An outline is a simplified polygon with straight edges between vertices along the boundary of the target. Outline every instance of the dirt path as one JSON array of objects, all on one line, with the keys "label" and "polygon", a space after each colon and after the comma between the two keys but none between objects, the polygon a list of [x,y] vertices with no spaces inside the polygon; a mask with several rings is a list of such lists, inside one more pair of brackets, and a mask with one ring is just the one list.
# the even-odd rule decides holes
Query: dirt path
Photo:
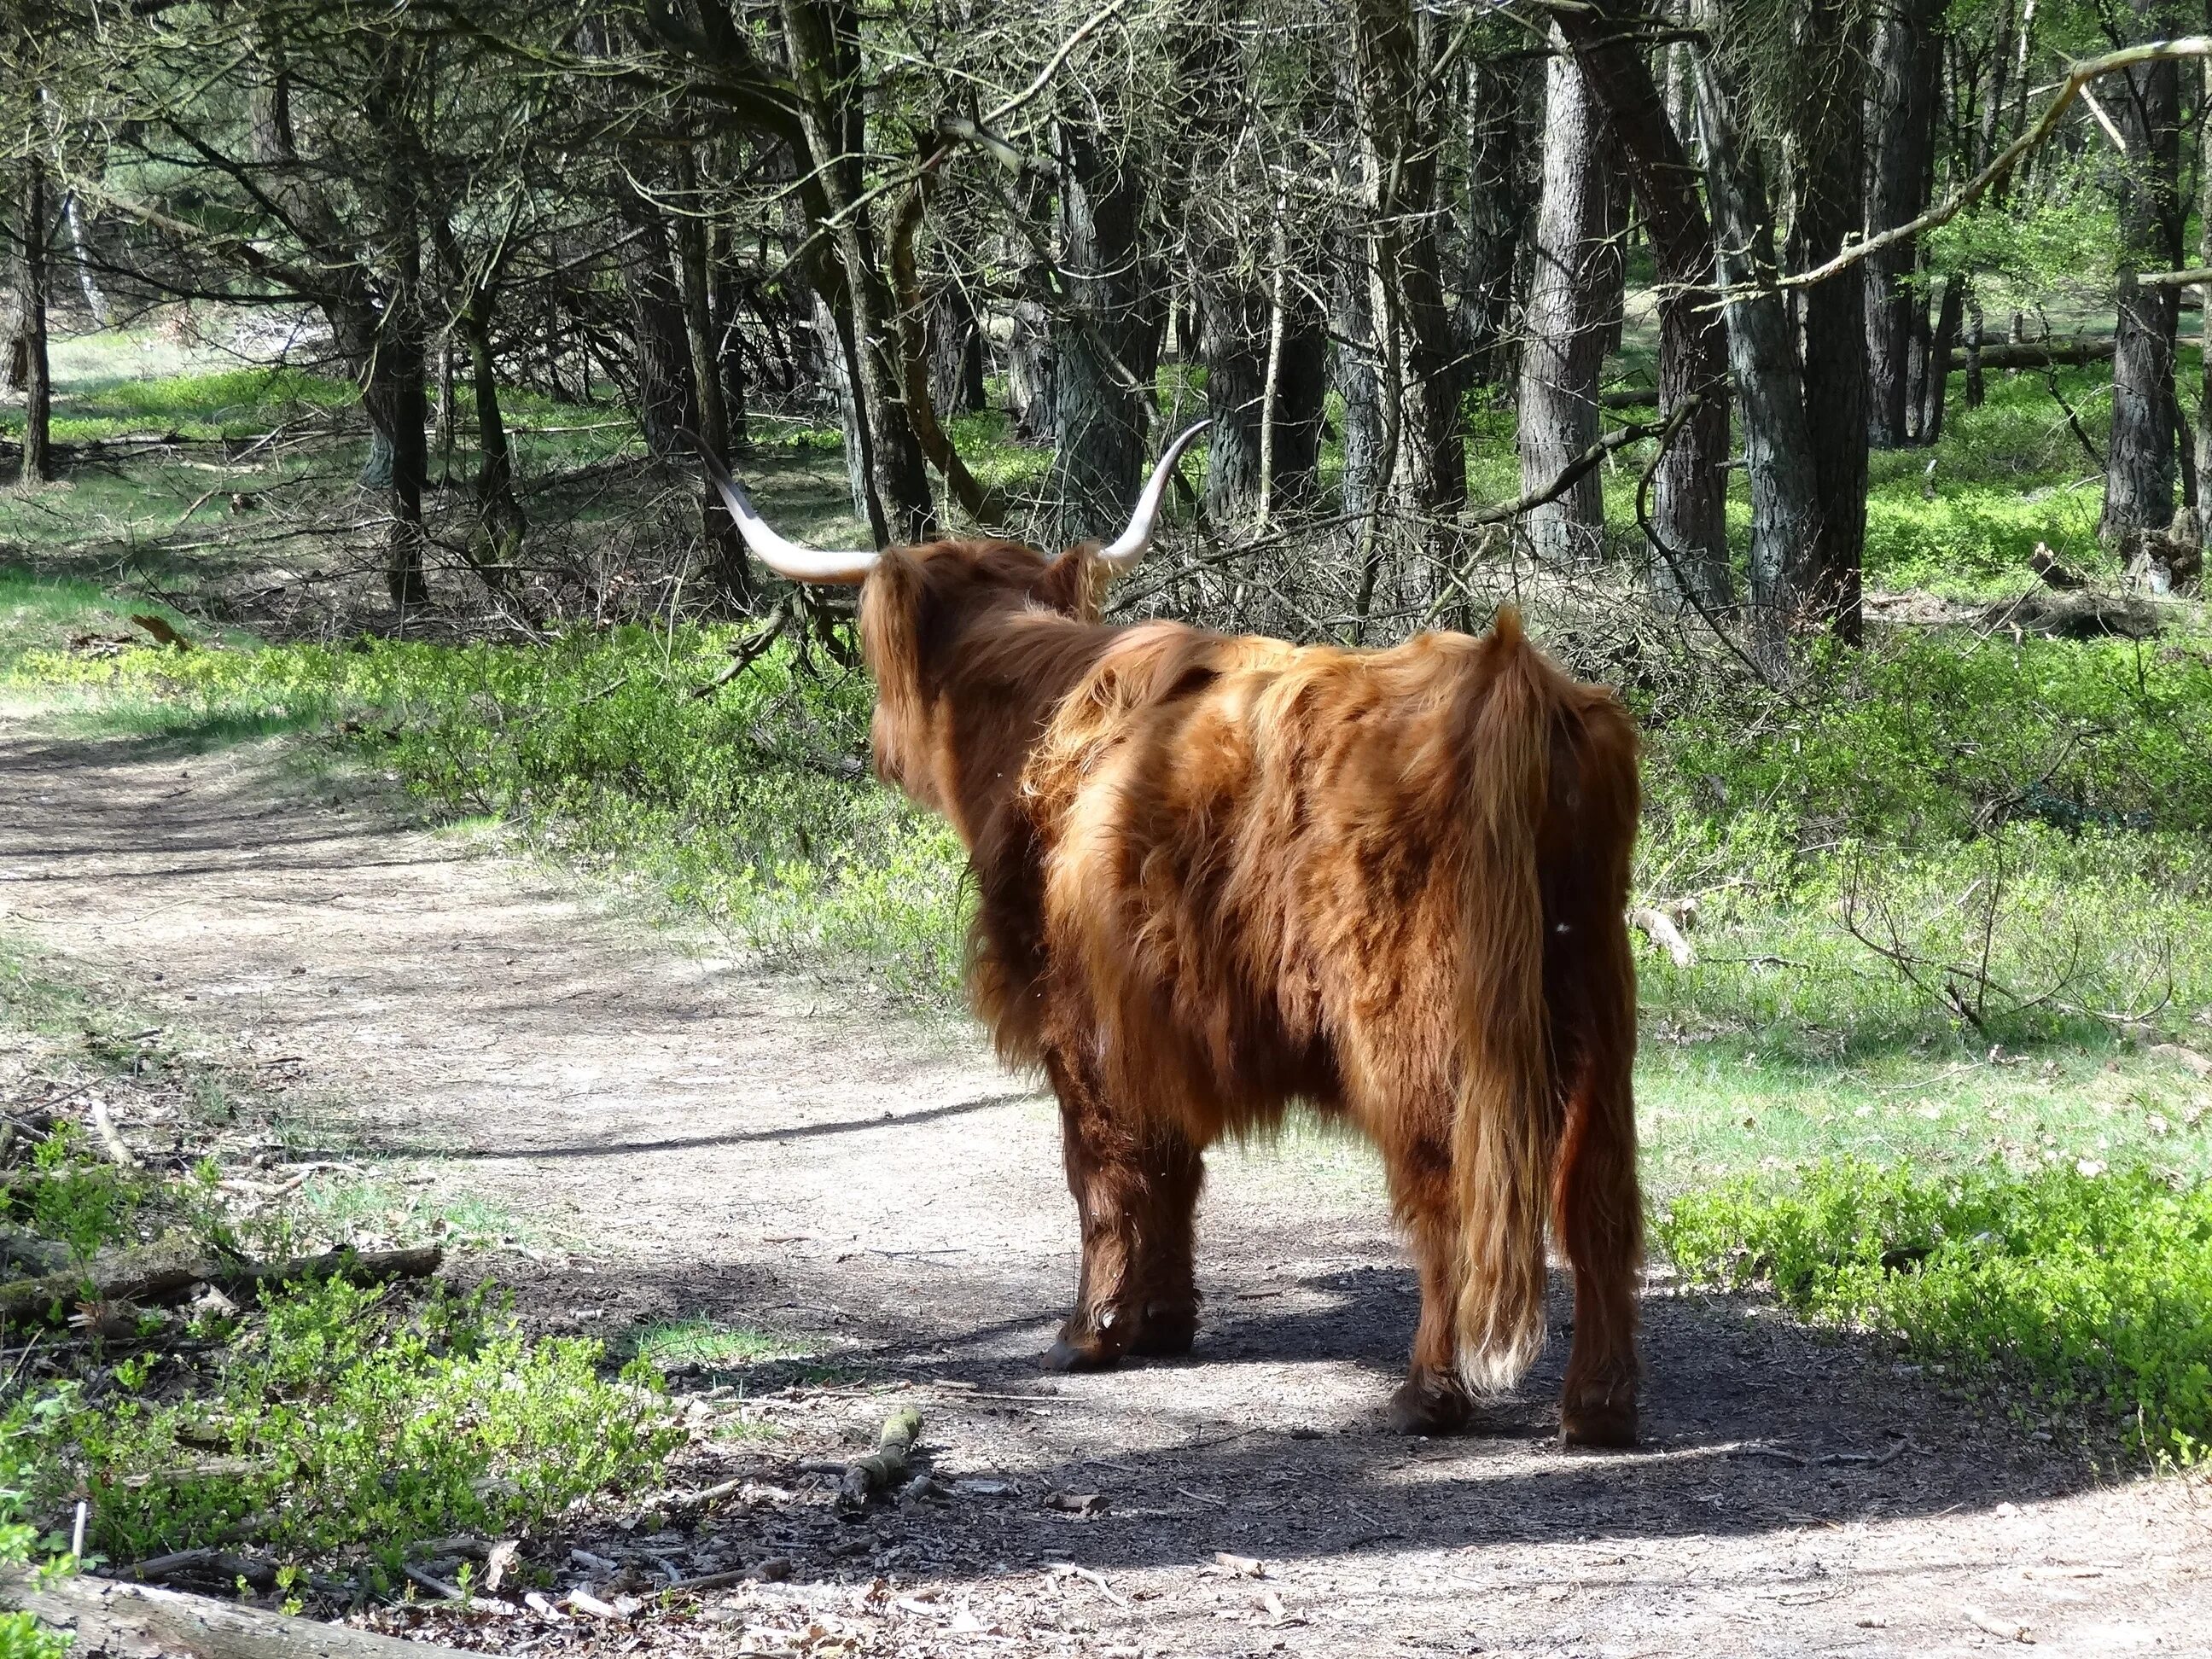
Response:
[{"label": "dirt path", "polygon": [[[1632,1455],[1565,1455],[1552,1441],[1559,1340],[1521,1402],[1463,1441],[1401,1441],[1380,1431],[1416,1303],[1370,1169],[1357,1151],[1320,1141],[1216,1159],[1202,1229],[1207,1324],[1191,1360],[1048,1381],[1032,1370],[1073,1285],[1073,1230],[1049,1103],[968,1040],[946,1045],[814,992],[690,954],[597,910],[543,872],[308,790],[261,754],[166,756],[131,742],[65,743],[0,726],[0,925],[119,976],[157,1010],[291,1066],[301,1100],[334,1099],[358,1145],[422,1165],[569,1247],[567,1261],[520,1273],[534,1318],[611,1335],[644,1318],[706,1316],[785,1330],[851,1365],[870,1387],[769,1401],[786,1439],[730,1455],[769,1475],[847,1443],[900,1383],[923,1407],[945,1498],[841,1522],[824,1502],[769,1500],[663,1538],[686,1561],[787,1554],[792,1583],[735,1589],[701,1616],[640,1627],[657,1650],[1152,1653],[1930,1654],[2010,1644],[1987,1627],[2027,1625],[2045,1653],[2203,1652],[2212,1644],[2212,1538],[2181,1481],[2100,1485],[2014,1426],[1984,1424],[1882,1357],[1809,1340],[1758,1310],[1652,1292],[1646,1450]],[[576,1630],[485,1628],[483,1645],[558,1652],[584,1640]],[[1215,1565],[1217,1551],[1265,1561],[1264,1579]]]}]

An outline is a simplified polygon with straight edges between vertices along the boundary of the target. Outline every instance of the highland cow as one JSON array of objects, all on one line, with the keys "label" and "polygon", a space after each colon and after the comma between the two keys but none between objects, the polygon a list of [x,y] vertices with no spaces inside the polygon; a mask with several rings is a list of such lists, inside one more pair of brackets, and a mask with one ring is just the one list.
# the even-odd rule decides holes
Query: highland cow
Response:
[{"label": "highland cow", "polygon": [[1042,1068],[1057,1095],[1083,1249],[1079,1293],[1046,1363],[1069,1370],[1189,1350],[1200,1321],[1192,1237],[1206,1148],[1224,1135],[1268,1130],[1296,1103],[1355,1127],[1379,1147],[1421,1281],[1421,1314],[1392,1422],[1420,1434],[1464,1427],[1478,1396],[1517,1382],[1545,1338],[1547,1234],[1554,1232],[1573,1273],[1576,1311],[1561,1417],[1570,1443],[1627,1444],[1636,1437],[1641,1223],[1632,1092],[1635,988],[1624,914],[1639,801],[1634,730],[1613,694],[1569,678],[1528,644],[1515,611],[1501,610],[1486,638],[1436,633],[1366,652],[1218,635],[1168,621],[1116,628],[1099,620],[1107,581],[1143,556],[1164,487],[1194,428],[1169,447],[1121,538],[1050,556],[1005,539],[948,539],[873,553],[805,550],[771,532],[716,458],[705,461],[753,554],[794,581],[859,585],[860,643],[878,689],[872,739],[879,775],[951,822],[968,849],[977,893],[969,975],[975,1004],[1008,1063]]}]

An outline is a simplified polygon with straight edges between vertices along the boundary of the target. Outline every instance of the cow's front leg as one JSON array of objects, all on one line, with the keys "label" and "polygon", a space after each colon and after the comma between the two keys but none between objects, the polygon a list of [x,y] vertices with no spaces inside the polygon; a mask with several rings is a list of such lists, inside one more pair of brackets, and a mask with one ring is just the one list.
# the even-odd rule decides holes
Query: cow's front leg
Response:
[{"label": "cow's front leg", "polygon": [[1195,1330],[1197,1306],[1191,1228],[1202,1167],[1198,1151],[1185,1138],[1116,1113],[1091,1065],[1061,1053],[1052,1053],[1046,1064],[1061,1109],[1066,1170],[1081,1225],[1082,1260],[1076,1307],[1044,1360],[1052,1370],[1082,1370],[1109,1365],[1127,1353],[1157,1354],[1187,1352]]}]

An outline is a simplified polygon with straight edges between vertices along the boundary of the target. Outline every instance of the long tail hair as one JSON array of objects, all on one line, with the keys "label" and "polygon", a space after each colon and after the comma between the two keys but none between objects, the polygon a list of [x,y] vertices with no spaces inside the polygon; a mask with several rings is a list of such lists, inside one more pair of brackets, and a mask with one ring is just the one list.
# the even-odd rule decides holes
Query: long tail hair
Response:
[{"label": "long tail hair", "polygon": [[1451,1144],[1463,1256],[1456,1319],[1459,1367],[1469,1387],[1492,1393],[1516,1382],[1543,1346],[1551,1180],[1560,1135],[1544,986],[1544,912],[1538,865],[1538,841],[1547,805],[1553,728],[1563,713],[1550,670],[1526,640],[1516,611],[1501,609],[1483,647],[1488,682],[1472,730],[1466,805],[1471,840],[1465,872],[1465,931],[1461,1001],[1462,1078]]}]

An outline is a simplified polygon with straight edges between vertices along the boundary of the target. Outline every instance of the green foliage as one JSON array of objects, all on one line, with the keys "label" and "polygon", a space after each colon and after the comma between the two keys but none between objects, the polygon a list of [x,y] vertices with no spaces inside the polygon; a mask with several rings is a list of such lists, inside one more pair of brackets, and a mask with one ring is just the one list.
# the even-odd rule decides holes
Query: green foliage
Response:
[{"label": "green foliage", "polygon": [[2098,1412],[2146,1453],[2193,1462],[2212,1437],[2212,1182],[2179,1183],[2143,1165],[2108,1171],[2094,1162],[2053,1162],[2021,1174],[1997,1165],[1932,1178],[1901,1168],[1840,1160],[1819,1164],[1779,1190],[1747,1177],[1677,1199],[1657,1220],[1657,1239],[1685,1273],[1698,1281],[1734,1289],[1765,1283],[1790,1308],[1821,1322],[1896,1335],[1915,1354],[1963,1370],[1975,1382],[2008,1382],[2060,1412]]},{"label": "green foliage", "polygon": [[410,1541],[458,1532],[501,1533],[547,1520],[579,1498],[649,1477],[679,1437],[662,1409],[652,1367],[638,1362],[612,1382],[599,1376],[600,1344],[577,1339],[528,1340],[489,1287],[458,1296],[441,1288],[410,1311],[386,1288],[362,1289],[337,1279],[272,1293],[260,1325],[228,1354],[209,1389],[163,1403],[135,1396],[120,1370],[118,1389],[98,1401],[69,1382],[17,1406],[0,1431],[29,1452],[33,1504],[53,1508],[81,1484],[90,1495],[98,1548],[123,1559],[216,1541],[242,1525],[281,1551],[309,1556],[361,1544],[394,1566]]},{"label": "green foliage", "polygon": [[109,1163],[97,1160],[83,1147],[82,1132],[67,1121],[58,1124],[33,1155],[28,1179],[10,1189],[6,1203],[9,1219],[22,1219],[37,1236],[67,1245],[78,1261],[88,1261],[100,1247],[131,1237],[133,1220],[146,1195],[145,1182]]},{"label": "green foliage", "polygon": [[[189,373],[157,377],[104,380],[63,390],[56,400],[52,434],[58,441],[76,442],[153,429],[193,438],[251,437],[304,414],[346,408],[358,402],[358,388],[350,384],[279,366],[212,373]],[[23,415],[18,410],[0,416],[0,428],[20,434]]]}]

